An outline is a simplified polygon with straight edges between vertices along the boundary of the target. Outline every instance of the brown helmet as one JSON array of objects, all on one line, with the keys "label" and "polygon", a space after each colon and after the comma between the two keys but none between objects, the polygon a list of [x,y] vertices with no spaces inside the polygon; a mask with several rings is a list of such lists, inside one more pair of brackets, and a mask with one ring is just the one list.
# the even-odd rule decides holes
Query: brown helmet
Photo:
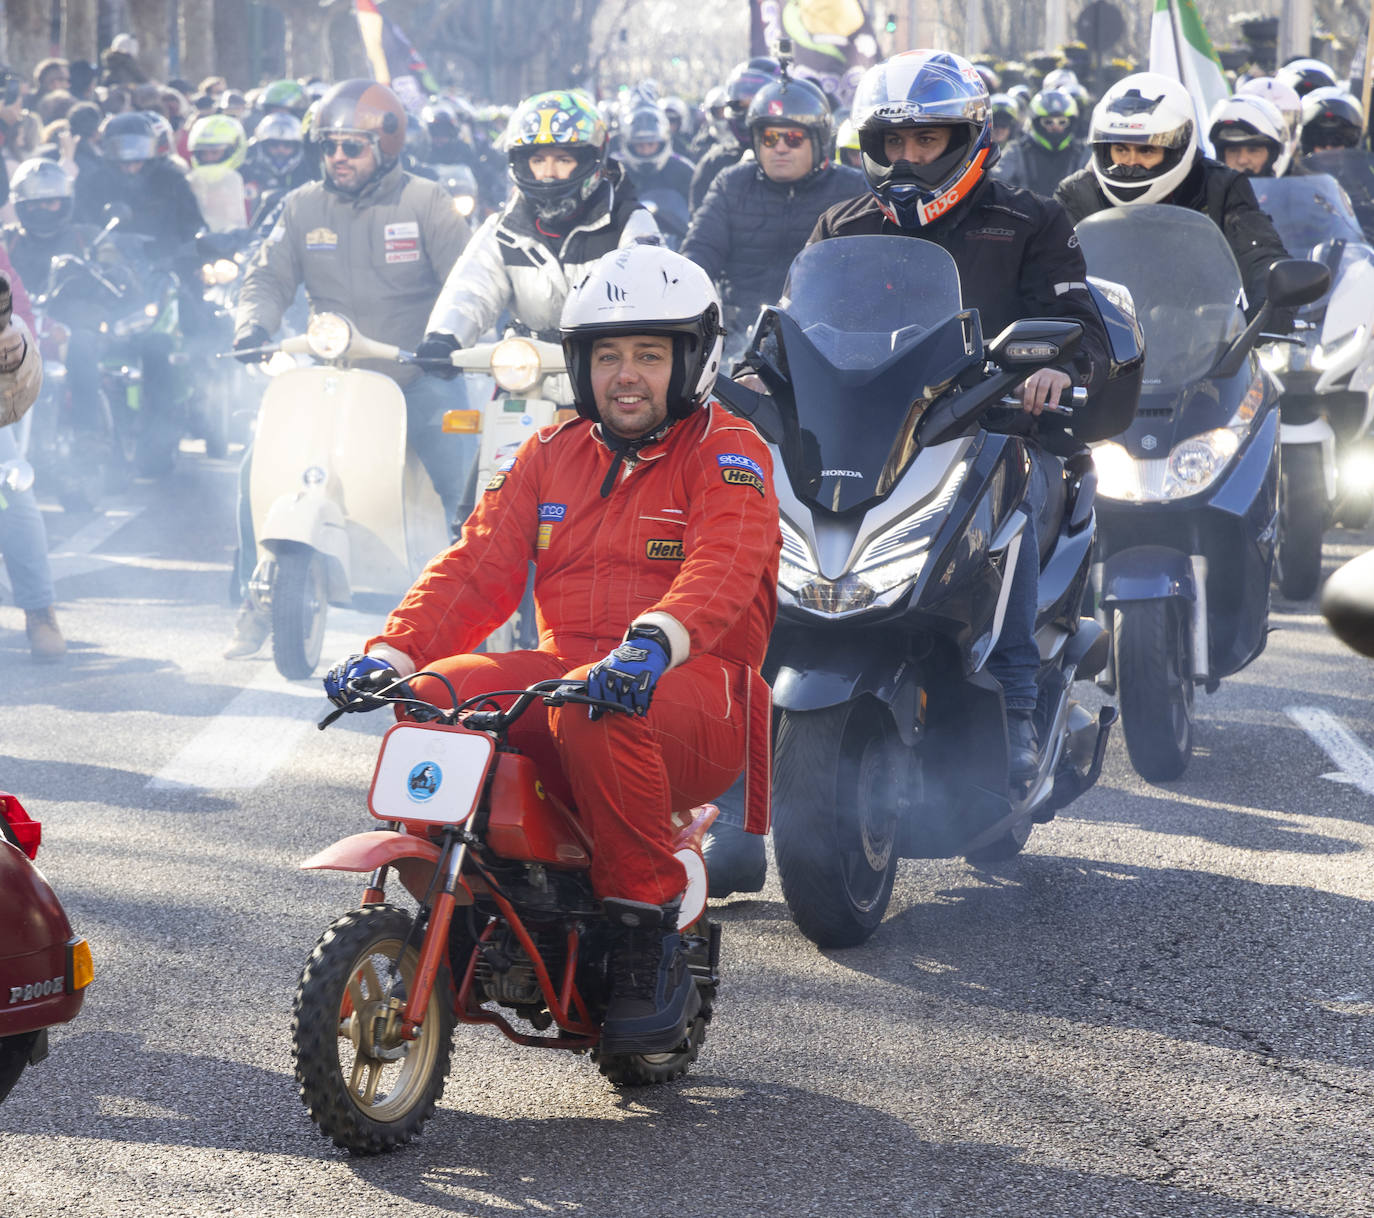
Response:
[{"label": "brown helmet", "polygon": [[354,79],[338,83],[320,99],[318,113],[312,124],[312,138],[318,139],[329,133],[360,135],[376,142],[381,162],[390,163],[398,159],[403,148],[407,121],[406,111],[395,93],[387,86],[368,79]]}]

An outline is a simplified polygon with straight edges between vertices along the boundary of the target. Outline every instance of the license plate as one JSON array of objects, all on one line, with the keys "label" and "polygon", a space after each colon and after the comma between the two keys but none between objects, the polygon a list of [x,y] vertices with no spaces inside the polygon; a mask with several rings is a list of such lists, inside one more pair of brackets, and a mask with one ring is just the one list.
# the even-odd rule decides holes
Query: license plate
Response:
[{"label": "license plate", "polygon": [[458,727],[399,723],[388,731],[383,741],[367,803],[372,816],[389,821],[416,821],[440,824],[463,824],[473,813],[496,748],[490,736]]}]

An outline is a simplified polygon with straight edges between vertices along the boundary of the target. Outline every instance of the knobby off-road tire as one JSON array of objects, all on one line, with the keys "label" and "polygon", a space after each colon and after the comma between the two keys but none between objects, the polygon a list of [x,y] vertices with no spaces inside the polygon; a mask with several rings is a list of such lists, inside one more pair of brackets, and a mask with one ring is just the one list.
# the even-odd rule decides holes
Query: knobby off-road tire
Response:
[{"label": "knobby off-road tire", "polygon": [[1147,601],[1117,606],[1115,640],[1117,651],[1118,694],[1123,732],[1131,762],[1139,774],[1149,782],[1167,781],[1181,776],[1191,759],[1193,744],[1193,689],[1189,634],[1176,606],[1166,601]]},{"label": "knobby off-road tire", "polygon": [[820,947],[831,948],[855,946],[865,941],[882,921],[891,895],[898,860],[899,798],[895,752],[899,745],[888,715],[877,703],[861,702],[822,710],[781,713],[774,759],[773,832],[779,875],[785,900],[801,932]]},{"label": "knobby off-road tire", "polygon": [[[374,1055],[376,1020],[389,983],[389,962],[397,960],[412,924],[408,913],[391,905],[369,905],[341,916],[322,936],[303,969],[293,1006],[292,1045],[299,1093],[313,1122],[337,1145],[359,1155],[390,1151],[412,1139],[431,1116],[444,1087],[451,1060],[454,1020],[447,967],[440,968],[418,1039],[380,1048],[380,1055]],[[411,946],[400,960],[401,984],[408,993],[418,968],[418,949]]]},{"label": "knobby off-road tire", "polygon": [[687,1035],[682,1046],[670,1052],[654,1054],[629,1054],[607,1055],[593,1049],[593,1056],[601,1074],[616,1086],[625,1087],[659,1085],[685,1075],[698,1056],[706,1034],[706,1025],[710,1018],[711,1008],[709,1001],[703,996],[703,1005],[689,1026]]}]

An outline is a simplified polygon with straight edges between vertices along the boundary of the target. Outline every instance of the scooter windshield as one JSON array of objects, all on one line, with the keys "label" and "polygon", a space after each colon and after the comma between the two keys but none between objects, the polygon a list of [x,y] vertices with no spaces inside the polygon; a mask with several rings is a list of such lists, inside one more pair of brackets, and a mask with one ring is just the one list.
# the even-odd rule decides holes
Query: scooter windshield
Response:
[{"label": "scooter windshield", "polygon": [[1121,284],[1130,290],[1146,340],[1142,388],[1148,393],[1179,391],[1206,376],[1223,352],[1244,328],[1244,316],[1239,304],[1243,285],[1237,263],[1220,229],[1204,214],[1176,206],[1153,204],[1109,209],[1086,218],[1076,228],[1090,275]]},{"label": "scooter windshield", "polygon": [[1311,154],[1303,158],[1302,164],[1309,172],[1332,176],[1345,191],[1350,200],[1359,223],[1367,239],[1374,239],[1374,156],[1365,150],[1351,148]]},{"label": "scooter windshield", "polygon": [[1254,178],[1251,182],[1261,209],[1269,215],[1288,253],[1295,258],[1307,258],[1318,245],[1333,239],[1362,244],[1364,237],[1349,199],[1336,180],[1325,174],[1313,174],[1292,178]]},{"label": "scooter windshield", "polygon": [[961,309],[961,291],[957,267],[950,255],[937,245],[914,238],[891,236],[861,236],[829,239],[804,248],[791,265],[780,306],[799,326],[816,347],[838,370],[874,369],[889,360],[894,353]]},{"label": "scooter windshield", "polygon": [[805,248],[792,264],[779,311],[792,325],[765,325],[754,340],[773,344],[785,369],[795,416],[783,451],[793,488],[804,498],[835,513],[855,508],[889,492],[919,451],[915,434],[926,403],[926,387],[939,385],[979,357],[971,321],[961,313],[959,274],[951,256],[938,246],[912,237],[862,236],[830,239]]}]

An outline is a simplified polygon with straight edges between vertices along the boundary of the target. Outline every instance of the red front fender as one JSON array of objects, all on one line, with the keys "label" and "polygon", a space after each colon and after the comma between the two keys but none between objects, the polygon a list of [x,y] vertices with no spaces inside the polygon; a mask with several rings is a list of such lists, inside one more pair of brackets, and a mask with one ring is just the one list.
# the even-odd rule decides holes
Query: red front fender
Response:
[{"label": "red front fender", "polygon": [[393,866],[407,889],[420,900],[424,899],[434,869],[441,855],[440,846],[425,838],[390,830],[380,830],[356,834],[337,842],[299,864],[300,869],[326,869],[368,874],[383,866]]}]

